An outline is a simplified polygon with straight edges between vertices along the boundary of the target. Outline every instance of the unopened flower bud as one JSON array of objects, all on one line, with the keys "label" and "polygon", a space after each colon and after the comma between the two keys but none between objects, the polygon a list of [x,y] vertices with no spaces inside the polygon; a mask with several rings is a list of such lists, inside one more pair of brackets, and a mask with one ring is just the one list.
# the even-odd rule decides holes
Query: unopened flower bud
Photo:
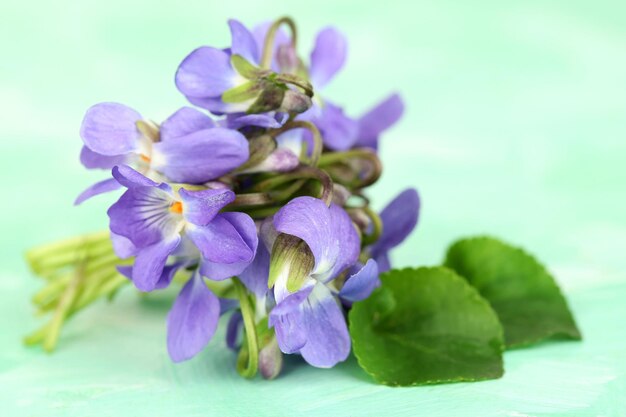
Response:
[{"label": "unopened flower bud", "polygon": [[279,110],[284,111],[290,113],[302,113],[308,110],[312,105],[312,101],[310,97],[300,92],[290,89],[285,91],[283,99]]},{"label": "unopened flower bud", "polygon": [[270,264],[268,287],[272,288],[276,282],[280,280],[282,285],[286,287],[289,292],[294,292],[300,289],[310,274],[315,264],[315,259],[308,245],[301,239],[292,235],[280,234],[277,237],[273,245]]}]

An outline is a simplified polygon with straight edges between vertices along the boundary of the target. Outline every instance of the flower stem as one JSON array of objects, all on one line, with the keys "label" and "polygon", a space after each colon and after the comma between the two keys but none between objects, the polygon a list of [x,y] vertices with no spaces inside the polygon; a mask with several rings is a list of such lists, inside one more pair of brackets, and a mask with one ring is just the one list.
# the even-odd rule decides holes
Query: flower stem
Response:
[{"label": "flower stem", "polygon": [[323,170],[308,166],[302,166],[289,173],[271,178],[258,183],[254,187],[255,190],[270,190],[289,182],[302,179],[315,179],[319,181],[322,189],[319,198],[323,200],[329,206],[332,200],[333,182],[332,178]]},{"label": "flower stem", "polygon": [[382,164],[376,153],[372,150],[368,148],[357,148],[351,150],[340,152],[332,152],[323,154],[320,158],[319,165],[321,167],[326,167],[338,163],[345,163],[350,159],[358,159],[366,161],[371,165],[369,175],[358,183],[358,188],[362,188],[371,185],[377,181],[382,173]]},{"label": "flower stem", "polygon": [[247,347],[245,353],[247,353],[247,360],[238,360],[237,366],[237,370],[239,374],[246,378],[252,378],[256,375],[258,368],[258,353],[259,351],[255,320],[255,314],[250,297],[245,287],[237,278],[233,278],[233,282],[239,299],[241,311],[244,323]]},{"label": "flower stem", "polygon": [[365,246],[369,245],[377,241],[380,237],[382,233],[383,229],[383,224],[381,219],[378,214],[374,211],[368,206],[366,206],[361,209],[367,214],[367,216],[371,219],[373,228],[372,229],[372,233],[364,236],[362,240],[362,245]]},{"label": "flower stem", "polygon": [[271,132],[271,134],[275,137],[287,131],[294,129],[301,128],[309,130],[313,137],[313,147],[311,156],[308,162],[311,166],[317,166],[322,155],[323,147],[323,140],[320,132],[316,125],[308,121],[300,120],[294,120],[288,122],[282,127]]},{"label": "flower stem", "polygon": [[295,23],[290,17],[281,17],[270,26],[265,37],[263,50],[260,64],[261,68],[270,68],[274,47],[276,32],[281,25],[286,24],[290,29],[292,36],[291,40],[293,48],[296,49],[297,39],[297,32]]}]

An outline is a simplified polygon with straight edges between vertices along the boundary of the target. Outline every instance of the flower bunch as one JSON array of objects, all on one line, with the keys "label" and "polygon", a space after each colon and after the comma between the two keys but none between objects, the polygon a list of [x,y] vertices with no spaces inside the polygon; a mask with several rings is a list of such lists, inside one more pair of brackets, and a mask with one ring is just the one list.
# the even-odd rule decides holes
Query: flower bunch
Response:
[{"label": "flower bunch", "polygon": [[401,242],[416,224],[420,202],[414,189],[405,191],[379,215],[371,209],[363,191],[381,175],[381,164],[376,153],[379,135],[399,119],[404,107],[398,95],[393,95],[359,118],[353,118],[318,93],[343,67],[347,52],[347,40],[337,29],[327,28],[318,33],[308,63],[296,53],[296,30],[292,20],[285,18],[250,30],[237,20],[230,20],[231,46],[225,49],[203,46],[193,51],[181,62],[175,76],[176,86],[195,107],[182,107],[158,125],[123,103],[98,103],[88,110],[79,129],[84,145],[79,158],[87,169],[107,169],[113,176],[91,186],[78,196],[76,204],[103,193],[123,189],[121,196],[108,210],[111,243],[117,259],[129,261],[115,267],[143,293],[163,289],[178,281],[184,284],[167,318],[167,347],[172,361],[184,361],[199,353],[213,337],[221,315],[234,310],[228,322],[227,343],[247,358],[241,372],[252,376],[258,367],[266,378],[278,375],[282,354],[299,354],[312,366],[330,367],[346,359],[351,349],[345,311],[353,302],[367,298],[379,284],[379,273],[390,269],[388,251]]},{"label": "flower bunch", "polygon": [[109,231],[36,248],[26,254],[33,270],[48,283],[33,299],[40,312],[53,312],[52,320],[25,340],[53,350],[63,322],[97,299],[112,296],[129,281],[142,293],[181,286],[167,318],[167,351],[176,363],[196,356],[214,336],[222,315],[226,315],[226,344],[238,352],[237,371],[246,378],[261,373],[268,380],[280,374],[284,354],[297,354],[314,367],[329,368],[345,360],[353,349],[361,367],[381,383],[397,385],[483,379],[501,376],[503,347],[532,343],[548,337],[581,337],[553,278],[531,256],[500,242],[485,238],[461,241],[451,247],[443,267],[391,270],[389,252],[406,238],[416,226],[421,202],[415,189],[404,190],[379,213],[374,212],[365,193],[383,172],[377,151],[379,136],[402,116],[403,102],[395,93],[358,118],[353,118],[320,93],[346,62],[347,43],[340,31],[329,27],[319,32],[309,58],[305,61],[296,51],[296,27],[291,19],[283,18],[250,30],[237,20],[230,20],[231,45],[227,48],[199,47],[181,62],[175,76],[176,87],[194,107],[182,107],[161,123],[155,123],[128,106],[117,103],[98,103],[87,111],[79,131],[84,144],[79,158],[86,168],[110,171],[112,176],[91,186],[78,196],[76,205],[102,193],[117,191],[121,197],[108,209]]}]

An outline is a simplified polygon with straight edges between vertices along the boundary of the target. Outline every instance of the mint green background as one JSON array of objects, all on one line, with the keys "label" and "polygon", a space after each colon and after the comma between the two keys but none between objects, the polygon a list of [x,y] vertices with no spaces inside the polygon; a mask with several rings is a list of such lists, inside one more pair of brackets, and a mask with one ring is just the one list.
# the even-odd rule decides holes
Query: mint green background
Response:
[{"label": "mint green background", "polygon": [[[316,2],[106,1],[1,2],[0,6],[0,179],[3,187],[0,286],[0,414],[10,416],[214,416],[545,416],[626,416],[626,337],[624,331],[626,284],[626,111],[626,8],[621,1],[517,1]],[[172,84],[177,63],[192,49],[202,44],[227,45],[227,17],[236,17],[249,24],[286,13],[296,18],[301,28],[300,51],[307,54],[316,30],[327,23],[341,27],[351,41],[349,63],[324,94],[357,115],[393,89],[401,92],[408,106],[404,120],[385,136],[382,152],[386,172],[373,193],[378,208],[406,186],[418,186],[424,205],[418,230],[394,255],[397,266],[439,263],[447,244],[458,236],[489,233],[527,247],[547,263],[565,289],[585,337],[585,342],[552,344],[505,354],[506,375],[498,381],[404,389],[375,386],[352,361],[331,370],[312,369],[291,360],[284,376],[273,382],[241,380],[233,370],[234,355],[226,350],[221,335],[197,359],[177,366],[170,363],[164,347],[164,319],[172,294],[141,301],[128,289],[113,305],[98,304],[67,325],[58,350],[52,356],[20,346],[20,337],[41,323],[32,314],[28,299],[40,284],[24,267],[21,256],[27,246],[106,227],[105,209],[112,199],[101,198],[76,209],[70,205],[75,195],[102,175],[82,170],[76,158],[81,145],[77,132],[86,107],[106,99],[125,103],[158,121],[185,103]]]}]

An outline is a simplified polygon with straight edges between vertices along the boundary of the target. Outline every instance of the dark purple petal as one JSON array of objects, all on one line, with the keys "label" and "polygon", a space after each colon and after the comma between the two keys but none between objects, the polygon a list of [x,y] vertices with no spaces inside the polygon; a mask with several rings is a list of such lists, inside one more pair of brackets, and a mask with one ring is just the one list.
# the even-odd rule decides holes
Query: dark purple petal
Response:
[{"label": "dark purple petal", "polygon": [[237,350],[241,344],[241,337],[243,326],[243,321],[242,314],[238,311],[234,311],[230,318],[227,325],[226,336],[226,343],[228,347],[233,350]]},{"label": "dark purple petal", "polygon": [[141,249],[136,256],[132,273],[132,280],[135,286],[141,291],[148,292],[156,289],[163,275],[166,262],[168,257],[176,248],[179,245],[181,238],[178,234],[168,239],[159,241],[150,246]]},{"label": "dark purple petal", "polygon": [[306,330],[303,325],[303,312],[302,305],[312,291],[314,286],[308,286],[292,294],[275,306],[269,314],[268,323],[269,327],[275,329],[276,338],[281,351],[288,354],[295,353],[299,351],[307,342]]},{"label": "dark purple petal", "polygon": [[200,352],[208,343],[214,334],[217,327],[220,310],[218,298],[210,291],[203,279],[196,273],[184,286],[174,303],[167,317],[167,344],[169,355],[174,362],[180,362],[191,358]]},{"label": "dark purple petal", "polygon": [[217,97],[221,95],[229,89],[235,86],[238,76],[233,69],[230,63],[230,55],[219,49],[204,46],[196,49],[189,54],[181,63],[176,73],[175,80],[177,88],[186,96],[197,97]]},{"label": "dark purple petal", "polygon": [[80,205],[85,201],[97,195],[105,193],[119,189],[121,186],[114,178],[110,178],[96,183],[92,185],[86,189],[78,196],[74,202],[74,205]]},{"label": "dark purple petal", "polygon": [[234,212],[220,213],[206,226],[187,227],[187,235],[196,245],[202,254],[203,260],[201,266],[201,271],[204,276],[214,280],[222,280],[241,273],[253,260],[258,246],[258,238],[254,222],[247,214]]},{"label": "dark purple petal", "polygon": [[420,207],[420,201],[418,193],[415,189],[407,189],[401,193],[383,209],[380,215],[383,225],[383,230],[381,235],[377,242],[372,246],[371,252],[375,259],[378,255],[386,252],[400,244],[412,231],[417,224]]},{"label": "dark purple petal", "polygon": [[231,53],[234,54],[240,55],[252,64],[259,64],[259,53],[257,44],[251,32],[240,22],[234,19],[230,19],[228,22],[231,33]]},{"label": "dark purple petal", "polygon": [[113,156],[126,154],[137,149],[140,134],[136,127],[136,122],[142,120],[142,116],[134,110],[122,104],[105,102],[95,105],[88,109],[82,123],[80,134],[86,146],[96,153]]},{"label": "dark purple petal", "polygon": [[339,243],[339,248],[334,265],[329,273],[315,277],[324,282],[334,279],[340,273],[345,269],[355,264],[359,255],[361,246],[359,236],[351,219],[344,209],[332,203],[330,209],[334,243]]},{"label": "dark purple petal", "polygon": [[123,236],[114,233],[110,233],[110,236],[112,243],[113,248],[116,255],[117,256],[122,259],[126,259],[136,255],[138,251],[137,247],[127,238]]},{"label": "dark purple petal", "polygon": [[93,151],[86,146],[83,146],[80,155],[80,160],[84,167],[88,169],[104,169],[109,170],[117,165],[125,164],[129,157],[128,155],[116,155],[112,156],[99,154]]},{"label": "dark purple petal", "polygon": [[228,189],[211,189],[196,191],[189,191],[184,189],[180,189],[179,194],[183,203],[183,215],[186,220],[198,226],[204,226],[211,222],[221,209],[234,200],[235,196],[234,192]]},{"label": "dark purple petal", "polygon": [[315,87],[319,89],[328,83],[343,66],[345,62],[347,54],[347,41],[344,35],[334,28],[328,27],[319,32],[316,38],[315,45],[310,58],[311,63],[309,72],[311,81]]},{"label": "dark purple petal", "polygon": [[316,260],[316,267],[321,264],[328,262],[334,264],[339,248],[339,242],[334,239],[329,209],[322,200],[307,196],[294,198],[274,215],[274,223],[275,229],[279,232],[295,236],[305,241],[311,250]]},{"label": "dark purple petal", "polygon": [[391,270],[391,264],[388,252],[383,252],[383,253],[376,254],[375,259],[377,263],[379,271],[381,274],[390,270]]},{"label": "dark purple petal", "polygon": [[120,184],[129,189],[137,187],[158,187],[159,184],[146,177],[132,168],[126,165],[122,165],[113,167],[112,174],[115,179]]},{"label": "dark purple petal", "polygon": [[[185,263],[180,262],[170,265],[164,266],[160,276],[154,286],[154,290],[163,289],[168,287],[173,279],[176,273]],[[133,266],[118,266],[117,269],[119,272],[133,282]]]},{"label": "dark purple petal", "polygon": [[240,133],[231,129],[216,128],[199,131],[173,140],[164,141],[153,144],[153,154],[152,167],[166,176],[174,182],[187,183],[203,183],[219,177],[233,170],[245,162],[249,155],[249,149],[247,139]]},{"label": "dark purple petal", "polygon": [[169,210],[174,201],[168,193],[156,187],[135,187],[127,190],[116,203],[109,208],[108,213],[110,220],[110,228],[113,233],[126,237],[136,246],[141,249],[178,233],[182,225],[182,216]]},{"label": "dark purple petal", "polygon": [[332,150],[341,151],[349,149],[355,144],[359,127],[357,121],[345,115],[342,108],[326,101],[320,116],[316,118],[316,124],[322,133],[324,144]]},{"label": "dark purple petal", "polygon": [[365,147],[370,147],[374,149],[378,149],[378,138],[381,133],[396,123],[401,117],[404,111],[404,104],[401,98],[398,94],[393,94],[361,117],[358,121],[359,125],[357,145]]},{"label": "dark purple petal", "polygon": [[323,368],[329,368],[347,359],[351,345],[347,325],[341,307],[328,288],[321,283],[317,283],[308,297],[306,302],[302,303],[302,317],[301,321],[306,333],[306,342],[300,350],[302,357],[312,366]]},{"label": "dark purple petal", "polygon": [[372,292],[376,288],[380,285],[379,273],[377,263],[373,259],[369,259],[363,267],[355,273],[349,277],[340,291],[339,296],[343,299],[352,302],[360,301],[368,297]]},{"label": "dark purple petal", "polygon": [[162,123],[160,127],[160,136],[163,141],[181,137],[202,130],[216,127],[215,122],[207,115],[196,109],[189,107],[182,107]]},{"label": "dark purple petal", "polygon": [[277,212],[274,218],[274,225],[277,231],[298,237],[306,242],[315,257],[315,267],[313,273],[316,278],[325,281],[334,278],[336,274],[356,262],[360,246],[360,241],[357,233],[349,217],[345,211],[334,204],[329,209],[323,201],[312,197],[305,196],[295,198]]},{"label": "dark purple petal", "polygon": [[239,278],[246,287],[250,291],[258,297],[262,297],[267,293],[268,289],[269,265],[270,257],[269,253],[264,244],[259,244],[253,262],[243,271],[239,274]]},{"label": "dark purple petal", "polygon": [[226,121],[227,127],[231,129],[240,129],[244,127],[251,126],[276,129],[281,127],[281,123],[276,119],[276,116],[267,114],[251,114],[247,115],[238,115],[233,117],[229,117]]}]

